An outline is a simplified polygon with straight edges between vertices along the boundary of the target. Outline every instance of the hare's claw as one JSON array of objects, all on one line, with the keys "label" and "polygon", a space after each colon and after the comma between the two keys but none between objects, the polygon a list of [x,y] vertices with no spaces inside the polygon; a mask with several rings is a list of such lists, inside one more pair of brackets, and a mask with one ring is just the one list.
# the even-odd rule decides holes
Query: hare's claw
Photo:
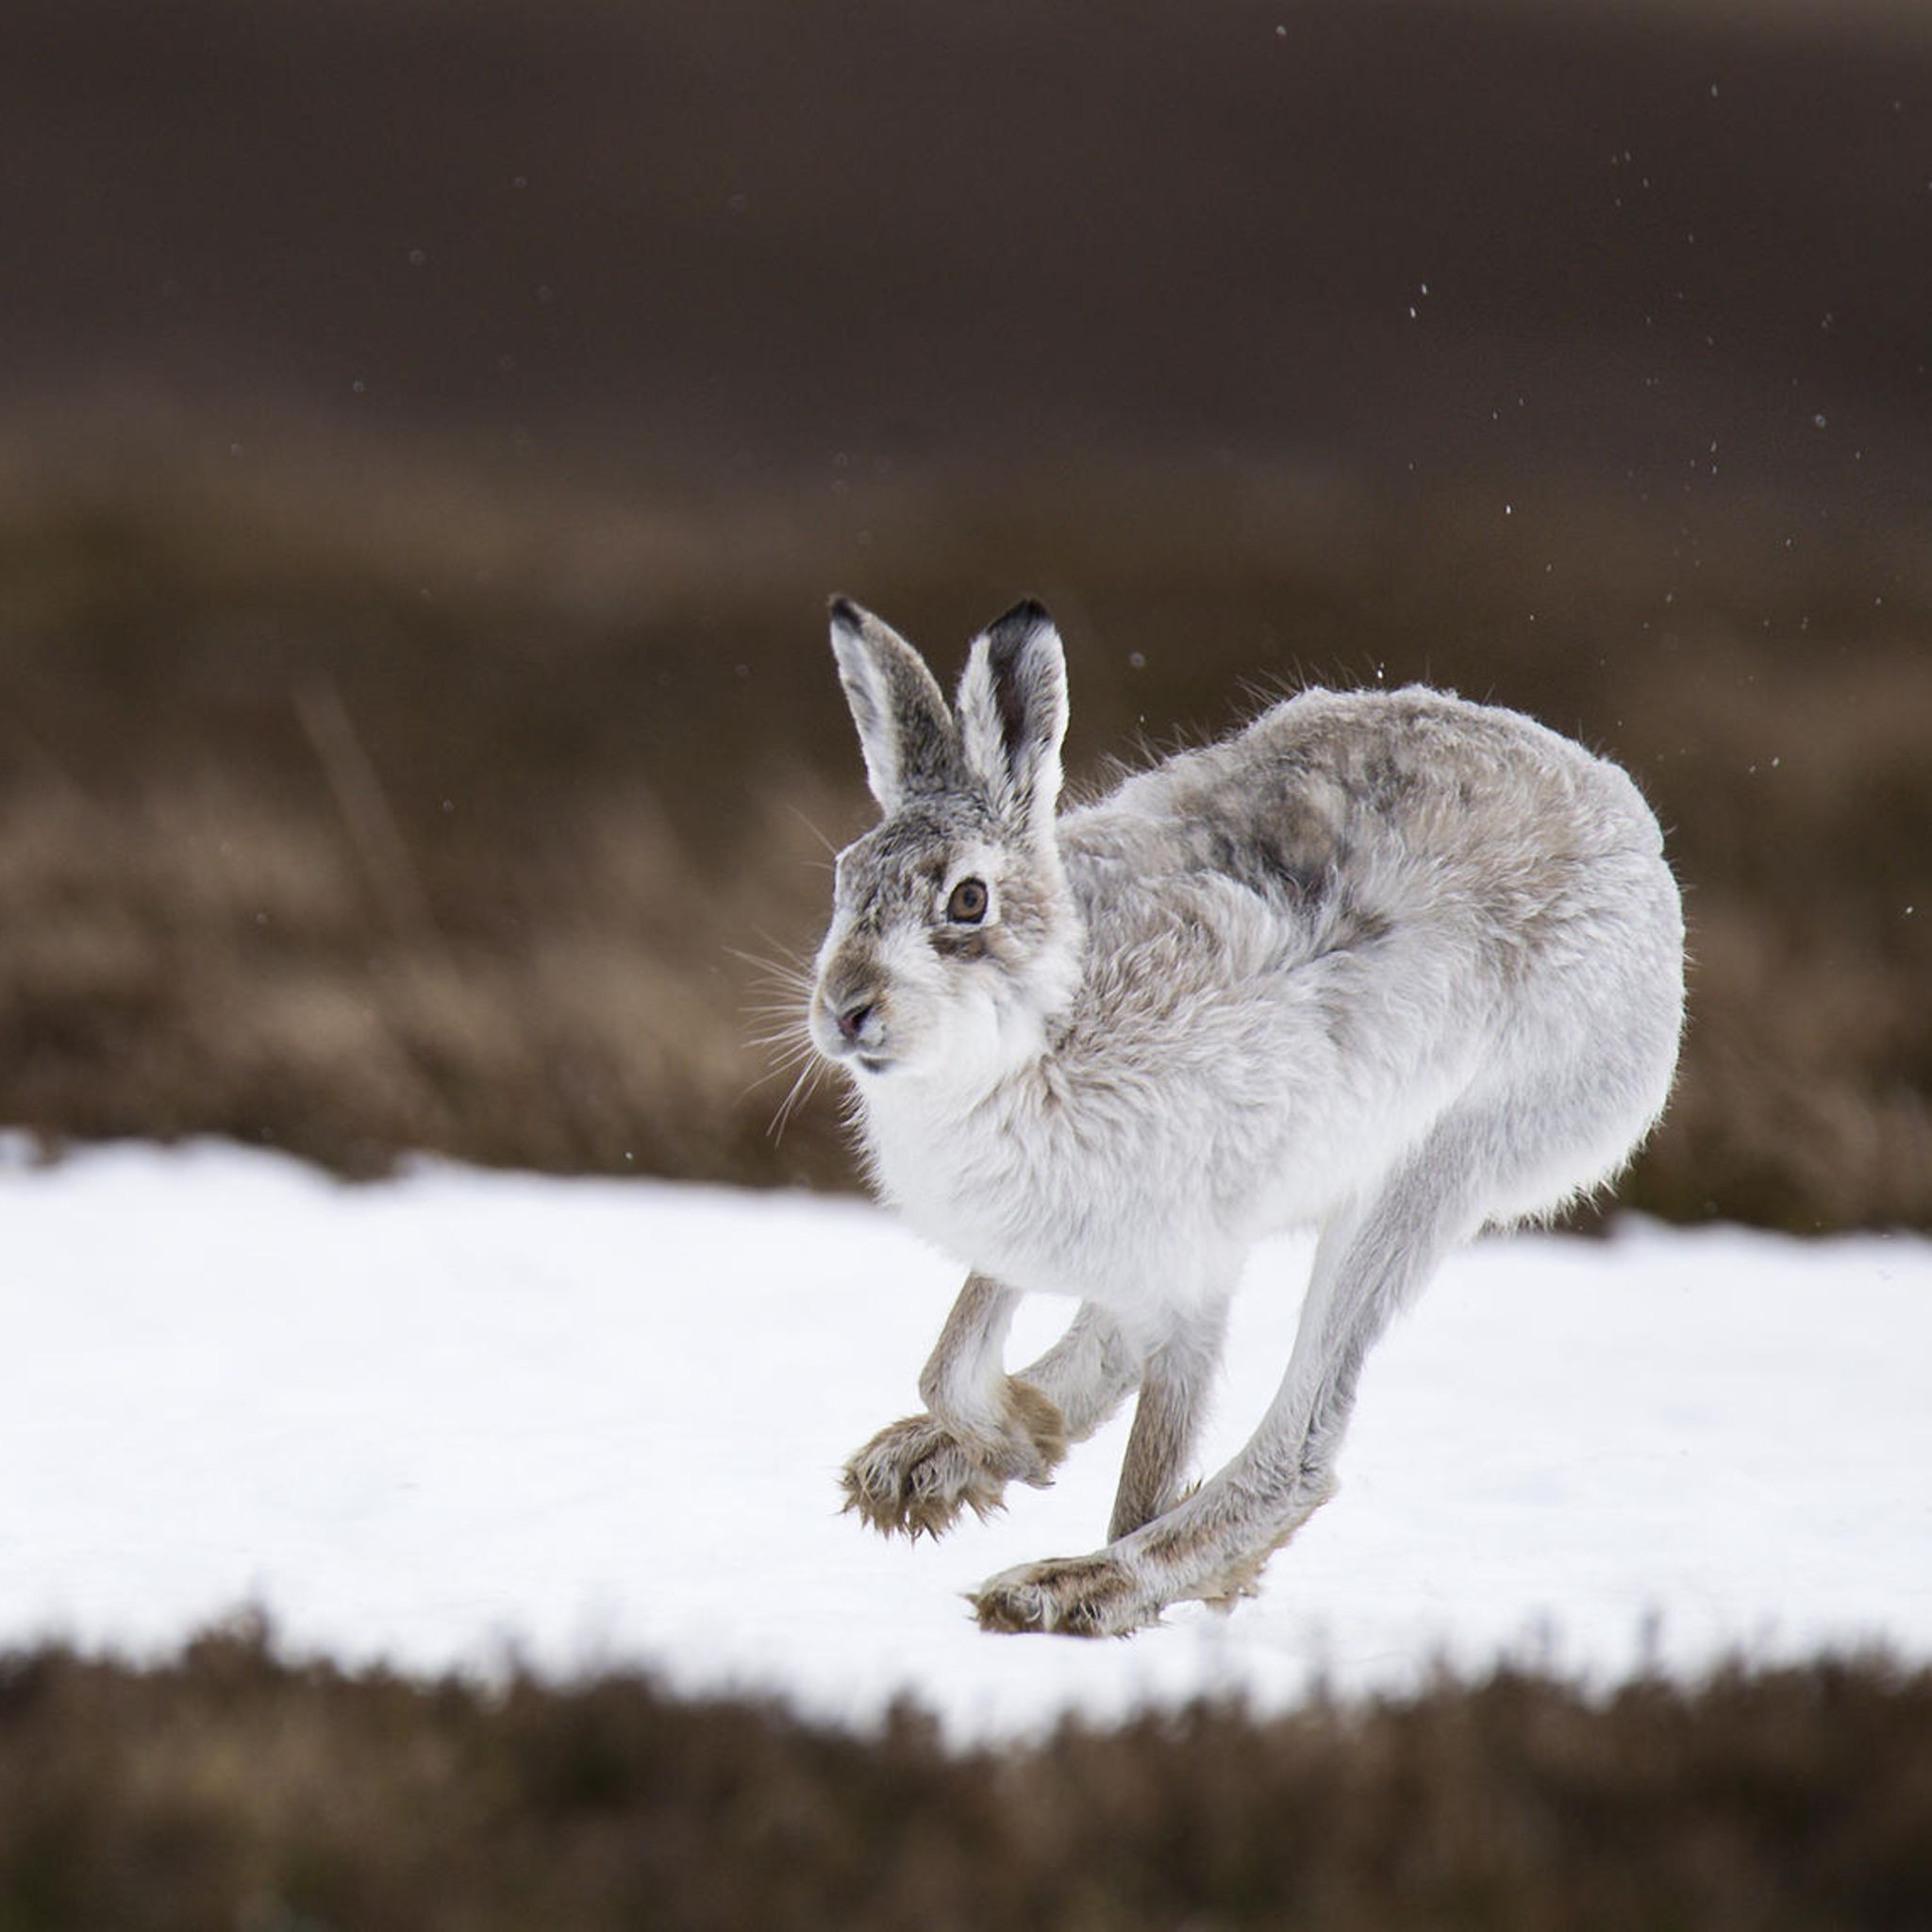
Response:
[{"label": "hare's claw", "polygon": [[1047,1398],[1024,1384],[1008,1381],[1005,1417],[998,1430],[982,1436],[954,1429],[927,1413],[909,1417],[884,1427],[850,1459],[842,1474],[846,1509],[884,1535],[941,1536],[969,1508],[982,1521],[1002,1507],[1006,1485],[1014,1479],[1043,1488],[1065,1451],[1065,1424]]},{"label": "hare's claw", "polygon": [[965,1507],[982,1519],[1000,1507],[1005,1486],[965,1443],[924,1413],[892,1424],[874,1437],[847,1464],[842,1476],[846,1510],[884,1535],[938,1536],[952,1527]]}]

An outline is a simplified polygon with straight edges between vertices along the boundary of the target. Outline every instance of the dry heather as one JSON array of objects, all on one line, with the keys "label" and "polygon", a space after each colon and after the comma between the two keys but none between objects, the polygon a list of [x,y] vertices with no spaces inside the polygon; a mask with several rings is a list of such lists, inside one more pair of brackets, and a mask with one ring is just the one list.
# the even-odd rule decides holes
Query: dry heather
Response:
[{"label": "dry heather", "polygon": [[643,8],[593,0],[14,0],[0,103],[0,261],[10,266],[0,415],[0,1121],[61,1138],[208,1131],[291,1147],[356,1174],[420,1146],[491,1162],[828,1183],[850,1174],[823,1099],[774,1142],[753,955],[809,946],[824,898],[821,845],[862,822],[863,793],[820,629],[827,591],[858,594],[941,655],[1022,593],[1053,605],[1071,642],[1077,782],[1126,746],[1222,729],[1254,692],[1301,681],[1428,678],[1527,708],[1627,759],[1669,822],[1698,956],[1681,1093],[1624,1198],[1674,1218],[1721,1213],[1794,1229],[1932,1222],[1932,579],[1927,561],[1926,10],[1899,0],[1681,0],[1549,6],[1429,0],[1297,10],[990,0],[970,17],[880,0]]},{"label": "dry heather", "polygon": [[1095,1932],[1196,1926],[1616,1928],[1690,1925],[1750,1932],[1920,1926],[1932,1915],[1932,1679],[1871,1660],[1722,1673],[1690,1690],[1642,1679],[1598,1702],[1557,1681],[1515,1672],[1367,1706],[1316,1705],[1270,1722],[1211,1705],[1142,1719],[1104,1734],[1069,1724],[1038,1743],[994,1754],[948,1750],[916,1709],[897,1709],[873,1739],[816,1727],[768,1703],[674,1699],[634,1675],[549,1689],[520,1675],[495,1690],[280,1661],[258,1626],[241,1624],[145,1673],[53,1649],[0,1658],[0,1922],[20,1932],[91,1924],[131,1932],[354,1926],[364,1932],[525,1932],[525,1927],[823,1928],[1081,1927]]},{"label": "dry heather", "polygon": [[112,471],[20,479],[0,502],[0,1112],[47,1139],[223,1133],[371,1174],[411,1147],[536,1168],[830,1183],[850,1177],[833,1108],[820,1096],[770,1134],[788,1080],[755,1042],[785,991],[741,955],[778,960],[810,947],[826,896],[824,848],[863,823],[867,805],[821,637],[824,591],[852,589],[944,654],[1022,590],[1056,603],[1071,643],[1075,787],[1105,781],[1107,757],[1219,730],[1265,693],[1307,680],[1433,680],[1524,708],[1626,760],[1659,808],[1687,892],[1696,965],[1682,1081],[1671,1114],[1623,1198],[1675,1219],[1717,1213],[1796,1230],[1932,1223],[1932,588],[1907,542],[1742,521],[1697,542],[1554,495],[1502,520],[1470,500],[1387,505],[1302,482],[1210,473],[1178,495],[1149,479],[1066,476],[1054,491],[880,489],[864,528],[788,504],[682,524],[587,497],[501,500],[435,471],[305,460],[281,474],[148,470],[119,452]]}]

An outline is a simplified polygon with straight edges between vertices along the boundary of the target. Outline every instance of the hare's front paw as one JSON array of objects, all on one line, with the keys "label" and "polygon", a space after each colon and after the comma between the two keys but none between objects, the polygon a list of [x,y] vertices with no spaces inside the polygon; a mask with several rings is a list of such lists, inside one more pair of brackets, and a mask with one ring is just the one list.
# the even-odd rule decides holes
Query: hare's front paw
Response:
[{"label": "hare's front paw", "polygon": [[883,1534],[940,1535],[952,1526],[965,1507],[983,1519],[1000,1507],[1007,1483],[1014,1479],[1043,1488],[1065,1451],[1065,1426],[1058,1408],[1028,1385],[1008,1380],[999,1426],[983,1434],[958,1431],[926,1413],[908,1418],[883,1428],[849,1461],[843,1473],[845,1508]]},{"label": "hare's front paw", "polygon": [[1158,1620],[1162,1605],[1158,1596],[1118,1559],[1105,1551],[1084,1557],[1050,1560],[1016,1567],[991,1578],[972,1599],[980,1628],[1000,1633],[1049,1632],[1082,1637],[1123,1636]]}]

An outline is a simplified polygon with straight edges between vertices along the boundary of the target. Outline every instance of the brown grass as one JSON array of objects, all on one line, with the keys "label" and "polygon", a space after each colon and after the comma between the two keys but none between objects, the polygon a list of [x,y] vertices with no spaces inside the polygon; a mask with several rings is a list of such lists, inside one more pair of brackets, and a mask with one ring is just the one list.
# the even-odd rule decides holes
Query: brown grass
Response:
[{"label": "brown grass", "polygon": [[869,1739],[806,1723],[774,1703],[677,1698],[635,1674],[551,1688],[520,1674],[495,1689],[285,1660],[246,1619],[146,1671],[51,1647],[0,1658],[0,1922],[18,1932],[354,1926],[364,1932],[525,1932],[529,1926],[712,1928],[1133,1928],[1252,1925],[1541,1927],[1909,1928],[1932,1916],[1932,1678],[1871,1659],[1722,1672],[1689,1689],[1642,1678],[1602,1699],[1518,1670],[1366,1705],[1317,1703],[1274,1720],[1206,1704],[1097,1732],[1070,1723],[1043,1741],[997,1753],[947,1749],[919,1711],[903,1706]]},{"label": "brown grass", "polygon": [[1659,808],[1687,891],[1697,970],[1679,1096],[1624,1198],[1674,1218],[1720,1213],[1794,1229],[1932,1222],[1932,597],[1921,555],[1881,532],[1787,548],[1775,524],[1707,530],[1690,569],[1651,525],[1554,495],[1502,519],[1466,498],[1399,506],[1259,475],[1194,475],[1184,496],[1117,472],[1026,491],[895,486],[860,546],[843,522],[755,504],[688,528],[579,495],[502,500],[434,468],[386,478],[307,459],[280,475],[146,473],[122,450],[112,470],[0,495],[0,1111],[49,1138],[226,1133],[370,1174],[411,1147],[549,1169],[824,1182],[849,1174],[830,1107],[808,1103],[776,1141],[767,1131],[786,1087],[753,1041],[774,989],[741,957],[808,950],[825,902],[824,849],[866,820],[859,771],[819,636],[825,586],[856,590],[948,658],[970,628],[1024,589],[1058,603],[1072,648],[1075,787],[1104,781],[1106,756],[1220,730],[1263,692],[1308,679],[1432,679],[1524,708],[1626,760]]},{"label": "brown grass", "polygon": [[850,1178],[824,1101],[767,1138],[784,1086],[747,1045],[766,994],[737,955],[808,948],[824,901],[822,846],[863,823],[862,788],[819,634],[827,591],[859,594],[944,656],[1020,593],[1044,595],[1070,636],[1080,784],[1124,750],[1223,728],[1257,692],[1301,681],[1428,678],[1524,707],[1627,759],[1670,824],[1698,960],[1681,1092],[1624,1198],[1673,1218],[1724,1213],[1785,1228],[1932,1224],[1932,667],[1924,224],[1932,41],[1904,0],[1657,0],[1649,6],[1416,0],[1295,10],[991,0],[968,15],[873,1],[635,8],[602,0],[18,2],[0,88],[0,255],[8,297],[0,398],[0,1120],[62,1137],[214,1132],[285,1145],[358,1174],[419,1146],[486,1161],[778,1181]]}]

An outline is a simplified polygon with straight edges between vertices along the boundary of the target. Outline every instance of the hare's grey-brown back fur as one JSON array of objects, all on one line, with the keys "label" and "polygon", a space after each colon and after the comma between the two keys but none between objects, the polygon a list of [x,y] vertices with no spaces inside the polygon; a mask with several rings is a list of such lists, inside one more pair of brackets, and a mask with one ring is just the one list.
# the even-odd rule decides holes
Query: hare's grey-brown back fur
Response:
[{"label": "hare's grey-brown back fur", "polygon": [[[972,1271],[919,1385],[927,1411],[885,1428],[847,1466],[848,1505],[880,1530],[935,1533],[997,1505],[1009,1481],[1044,1484],[1055,1462],[1138,1389],[1139,1401],[1106,1548],[994,1576],[974,1599],[987,1628],[1101,1634],[1133,1629],[1179,1599],[1230,1600],[1334,1489],[1333,1464],[1366,1350],[1448,1250],[1484,1225],[1546,1213],[1618,1171],[1660,1112],[1673,1076],[1682,1013],[1682,918],[1656,820],[1624,772],[1521,715],[1427,690],[1302,692],[1226,740],[1132,776],[1098,803],[1058,813],[1067,696],[1061,642],[1039,606],[1021,605],[975,641],[953,706],[911,645],[842,599],[833,604],[833,644],[882,820],[843,854],[808,1019],[816,1046],[852,1074],[866,1152],[883,1195]],[[1319,1230],[1296,1340],[1277,1397],[1233,1462],[1191,1491],[1188,1470],[1232,1291],[1257,1239],[1296,1225]],[[1040,1361],[1009,1376],[1001,1355],[1013,1307],[1029,1291],[1078,1297],[1069,1331]]]}]

